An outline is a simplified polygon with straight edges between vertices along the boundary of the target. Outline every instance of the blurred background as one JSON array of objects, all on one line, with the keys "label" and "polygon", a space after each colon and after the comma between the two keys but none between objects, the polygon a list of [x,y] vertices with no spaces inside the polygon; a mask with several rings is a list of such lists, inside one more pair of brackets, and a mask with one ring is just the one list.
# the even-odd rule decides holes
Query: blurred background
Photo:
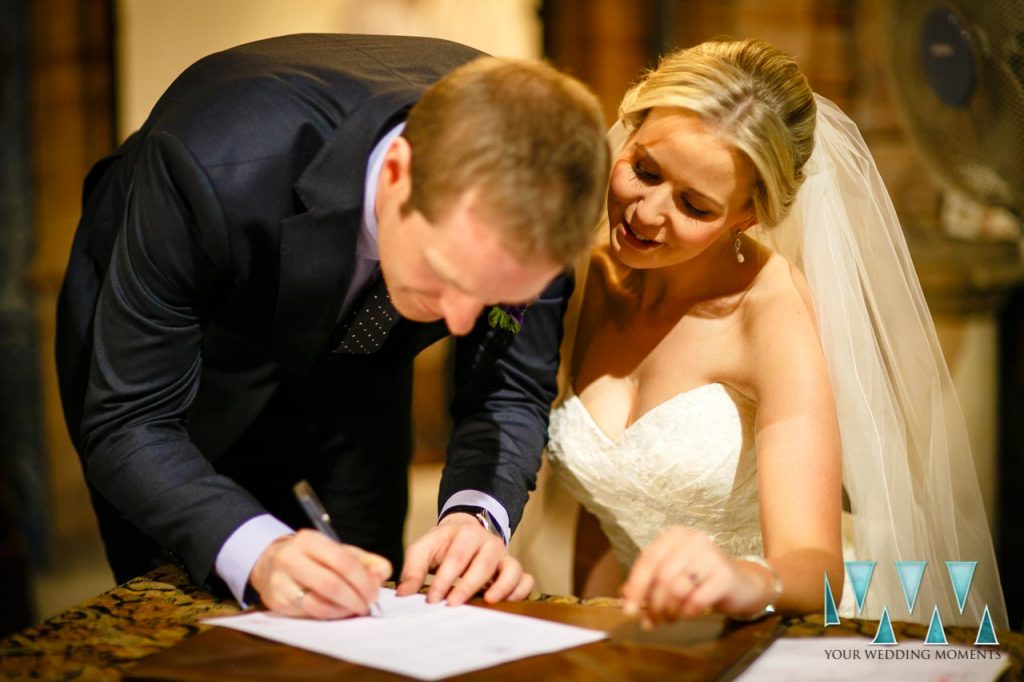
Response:
[{"label": "blurred background", "polygon": [[[755,37],[771,41],[797,58],[816,91],[838,103],[858,122],[885,178],[901,219],[967,418],[980,482],[996,543],[1012,625],[1024,619],[1024,590],[1012,579],[1024,573],[1024,547],[1019,482],[1024,479],[1024,298],[1019,293],[1024,274],[1019,248],[1023,116],[1019,107],[1024,33],[1020,0],[972,4],[1010,8],[1003,17],[946,1],[955,11],[936,16],[928,0],[907,0],[895,8],[883,0],[301,0],[0,0],[0,379],[0,635],[26,627],[112,586],[86,490],[60,411],[53,359],[55,303],[79,211],[81,183],[89,167],[141,124],[158,96],[185,67],[205,54],[263,37],[300,32],[344,32],[428,35],[460,41],[497,55],[544,57],[583,80],[599,95],[610,124],[623,91],[664,52],[715,37]],[[439,344],[418,358],[415,401],[417,439],[408,536],[418,535],[434,521],[437,479],[447,438],[447,345]],[[929,71],[919,32],[933,17],[956,34],[931,52],[944,60],[969,47],[968,61]],[[572,535],[525,548],[537,555],[559,555],[560,567],[544,590],[569,591]],[[952,81],[951,105],[929,107],[928,83],[939,92]],[[541,510],[573,519],[573,509],[542,502],[530,504],[534,520]],[[953,154],[961,145],[977,153],[969,158]],[[956,104],[957,91],[970,102]]]}]

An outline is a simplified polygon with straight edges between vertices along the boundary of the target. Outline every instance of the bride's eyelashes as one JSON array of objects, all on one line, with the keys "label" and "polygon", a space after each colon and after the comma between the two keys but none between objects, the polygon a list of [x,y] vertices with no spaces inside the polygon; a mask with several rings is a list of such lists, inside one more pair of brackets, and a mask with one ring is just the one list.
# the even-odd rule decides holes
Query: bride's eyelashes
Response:
[{"label": "bride's eyelashes", "polygon": [[711,214],[711,211],[699,209],[692,204],[684,195],[680,195],[680,199],[683,206],[686,211],[696,218],[702,218]]},{"label": "bride's eyelashes", "polygon": [[661,177],[657,174],[644,168],[640,162],[634,162],[632,165],[634,176],[645,184],[655,184],[661,181]]}]

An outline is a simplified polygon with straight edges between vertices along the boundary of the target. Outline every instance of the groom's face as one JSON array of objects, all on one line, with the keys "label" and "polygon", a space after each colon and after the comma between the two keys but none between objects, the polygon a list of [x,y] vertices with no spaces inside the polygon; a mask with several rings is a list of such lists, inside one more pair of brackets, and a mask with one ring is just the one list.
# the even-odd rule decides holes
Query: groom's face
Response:
[{"label": "groom's face", "polygon": [[408,198],[410,190],[408,145],[398,137],[387,153],[378,186],[376,212],[379,224],[378,238],[381,267],[393,305],[404,318],[424,322],[444,319],[452,335],[469,333],[484,308],[500,303],[527,303],[535,299],[563,267],[552,259],[538,259],[524,262],[504,244],[499,231],[487,220],[474,191],[463,194],[433,223],[416,210],[402,214],[401,208]]}]

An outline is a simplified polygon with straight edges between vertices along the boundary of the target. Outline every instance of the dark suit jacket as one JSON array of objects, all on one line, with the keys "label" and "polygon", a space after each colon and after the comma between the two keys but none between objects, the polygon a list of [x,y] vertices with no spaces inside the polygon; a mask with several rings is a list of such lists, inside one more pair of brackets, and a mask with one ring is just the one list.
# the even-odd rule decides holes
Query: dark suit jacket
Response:
[{"label": "dark suit jacket", "polygon": [[[59,304],[57,359],[66,418],[85,470],[115,572],[120,578],[147,567],[123,561],[141,552],[142,535],[182,562],[196,582],[204,585],[223,541],[245,521],[268,510],[281,516],[295,477],[329,469],[331,453],[352,452],[376,459],[404,486],[410,444],[409,396],[412,359],[418,351],[447,333],[444,325],[401,322],[377,355],[364,358],[331,356],[329,342],[352,274],[368,156],[378,138],[403,118],[427,85],[480,53],[461,45],[432,39],[301,34],[252,43],[206,57],[185,71],[158,102],[146,123],[113,156],[97,164],[86,181],[83,211]],[[512,338],[489,328],[483,315],[472,333],[457,343],[453,436],[439,496],[442,500],[462,489],[480,489],[504,503],[515,526],[534,482],[554,394],[562,314],[573,283],[560,277],[528,311],[522,331]],[[400,534],[405,492],[396,500],[367,498]],[[364,476],[365,467],[349,464],[336,478]],[[322,456],[296,469],[284,461]]]}]

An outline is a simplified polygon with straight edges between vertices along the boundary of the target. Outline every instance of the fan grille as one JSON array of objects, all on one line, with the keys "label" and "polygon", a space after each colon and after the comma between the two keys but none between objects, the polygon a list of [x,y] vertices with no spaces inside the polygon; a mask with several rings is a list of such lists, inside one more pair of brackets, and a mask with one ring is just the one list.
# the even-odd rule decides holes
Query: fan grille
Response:
[{"label": "fan grille", "polygon": [[[946,182],[980,202],[1006,207],[1019,215],[1024,214],[1024,0],[978,1],[903,0],[892,4],[892,29],[890,33],[890,48],[896,85],[896,98],[906,119],[911,137],[929,164]],[[962,29],[973,65],[972,73],[973,85],[961,106],[944,101],[926,72],[924,27],[943,16]],[[943,75],[933,62],[930,66],[932,79]],[[938,51],[952,49],[947,45],[927,46]],[[953,79],[959,71],[949,67],[948,76]]]}]

